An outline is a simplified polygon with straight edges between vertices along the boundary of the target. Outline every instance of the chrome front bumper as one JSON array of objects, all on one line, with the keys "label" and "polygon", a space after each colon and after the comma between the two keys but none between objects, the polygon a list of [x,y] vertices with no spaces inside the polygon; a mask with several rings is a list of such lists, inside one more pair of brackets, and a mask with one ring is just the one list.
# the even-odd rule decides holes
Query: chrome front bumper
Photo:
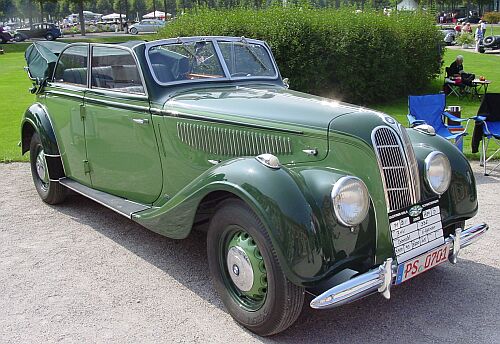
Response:
[{"label": "chrome front bumper", "polygon": [[[324,309],[333,308],[348,303],[352,302],[370,294],[377,292],[381,293],[385,298],[390,299],[390,288],[395,278],[397,269],[397,265],[392,258],[388,258],[383,264],[378,267],[331,288],[313,299],[310,304],[311,307],[317,309]],[[487,224],[484,223],[472,226],[464,230],[460,229],[456,229],[455,234],[446,239],[445,243],[450,245],[450,253],[448,258],[451,263],[455,264],[460,250],[468,246],[480,238],[489,228]]]}]

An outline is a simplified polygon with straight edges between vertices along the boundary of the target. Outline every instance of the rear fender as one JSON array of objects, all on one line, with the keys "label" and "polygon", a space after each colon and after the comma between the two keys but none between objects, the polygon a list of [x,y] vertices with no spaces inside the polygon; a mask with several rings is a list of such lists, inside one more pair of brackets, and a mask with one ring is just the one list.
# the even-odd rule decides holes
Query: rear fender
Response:
[{"label": "rear fender", "polygon": [[41,140],[45,155],[49,172],[49,176],[51,180],[57,180],[60,178],[64,177],[64,171],[56,138],[50,118],[44,106],[39,103],[35,103],[26,110],[23,117],[21,125],[21,143],[22,155],[29,151],[32,135],[37,132]]}]

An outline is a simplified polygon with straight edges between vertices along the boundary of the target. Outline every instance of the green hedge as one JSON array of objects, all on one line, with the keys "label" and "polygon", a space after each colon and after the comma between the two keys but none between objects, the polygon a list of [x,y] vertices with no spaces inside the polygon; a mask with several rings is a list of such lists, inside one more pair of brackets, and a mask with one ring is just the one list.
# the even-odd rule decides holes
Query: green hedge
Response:
[{"label": "green hedge", "polygon": [[433,18],[421,14],[407,13],[400,13],[390,16],[383,16],[380,12],[368,11],[357,13],[350,9],[314,9],[274,7],[262,10],[242,9],[215,10],[199,9],[185,14],[166,26],[159,34],[161,38],[200,35],[217,35],[240,36],[262,39],[268,42],[272,49],[283,76],[289,78],[292,89],[308,92],[345,100],[366,103],[383,101],[423,89],[440,70],[441,52],[439,45],[443,37],[433,23]]}]

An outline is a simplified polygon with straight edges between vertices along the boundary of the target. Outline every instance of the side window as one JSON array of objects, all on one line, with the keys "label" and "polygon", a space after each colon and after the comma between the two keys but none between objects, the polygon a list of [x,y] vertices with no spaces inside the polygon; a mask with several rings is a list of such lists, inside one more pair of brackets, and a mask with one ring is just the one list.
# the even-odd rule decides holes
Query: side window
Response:
[{"label": "side window", "polygon": [[55,72],[53,81],[57,82],[73,84],[84,86],[87,86],[87,75],[88,69],[87,67],[88,47],[84,45],[67,48],[59,59]]},{"label": "side window", "polygon": [[141,94],[145,93],[143,85],[140,76],[138,68],[133,57],[130,52],[119,48],[111,47],[100,47],[93,47],[92,52],[91,84],[93,88],[107,89],[122,92]]}]

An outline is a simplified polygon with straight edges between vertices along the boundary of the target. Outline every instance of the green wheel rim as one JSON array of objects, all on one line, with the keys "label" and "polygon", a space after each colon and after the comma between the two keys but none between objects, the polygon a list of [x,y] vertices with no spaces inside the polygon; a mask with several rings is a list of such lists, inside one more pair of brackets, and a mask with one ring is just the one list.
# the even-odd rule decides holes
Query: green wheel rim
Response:
[{"label": "green wheel rim", "polygon": [[262,255],[254,239],[244,230],[240,227],[236,226],[227,230],[221,239],[221,254],[219,259],[225,285],[231,296],[240,306],[249,311],[256,311],[261,308],[266,299],[268,284],[266,268]]}]

